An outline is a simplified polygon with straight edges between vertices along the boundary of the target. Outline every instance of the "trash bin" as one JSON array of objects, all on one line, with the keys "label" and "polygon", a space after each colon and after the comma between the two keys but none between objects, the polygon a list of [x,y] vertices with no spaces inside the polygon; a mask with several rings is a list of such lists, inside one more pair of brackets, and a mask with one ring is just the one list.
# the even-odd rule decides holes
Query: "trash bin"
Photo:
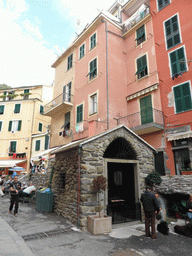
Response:
[{"label": "trash bin", "polygon": [[50,189],[47,191],[42,191],[38,190],[36,194],[36,210],[41,211],[47,212],[51,212],[52,211],[53,197],[53,193]]}]

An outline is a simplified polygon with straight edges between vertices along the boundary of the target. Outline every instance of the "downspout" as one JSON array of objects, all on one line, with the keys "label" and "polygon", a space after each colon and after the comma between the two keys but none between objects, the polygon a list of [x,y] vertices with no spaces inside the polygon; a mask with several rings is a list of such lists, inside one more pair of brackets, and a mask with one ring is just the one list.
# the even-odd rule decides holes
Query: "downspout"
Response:
[{"label": "downspout", "polygon": [[107,131],[109,128],[109,95],[108,80],[108,37],[107,22],[104,20],[101,21],[104,22],[105,22],[105,26],[106,38],[106,82],[107,98]]},{"label": "downspout", "polygon": [[31,132],[30,141],[30,145],[29,160],[28,167],[30,171],[30,165],[32,153],[32,140],[33,126],[34,122],[35,110],[35,100],[33,100],[33,104],[34,102],[33,106],[34,104],[33,109],[32,121],[31,128]]},{"label": "downspout", "polygon": [[78,153],[78,193],[77,197],[78,195],[77,202],[77,229],[81,228],[80,227],[80,171],[81,155],[82,146],[83,145],[79,144]]}]

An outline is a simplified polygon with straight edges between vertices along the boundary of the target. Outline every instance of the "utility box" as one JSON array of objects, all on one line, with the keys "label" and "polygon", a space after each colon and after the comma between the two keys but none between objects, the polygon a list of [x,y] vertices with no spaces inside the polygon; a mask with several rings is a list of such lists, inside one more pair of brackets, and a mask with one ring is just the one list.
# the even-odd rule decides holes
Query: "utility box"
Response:
[{"label": "utility box", "polygon": [[36,210],[46,212],[50,212],[52,211],[53,199],[53,193],[50,189],[50,191],[40,191],[38,190],[36,194]]}]

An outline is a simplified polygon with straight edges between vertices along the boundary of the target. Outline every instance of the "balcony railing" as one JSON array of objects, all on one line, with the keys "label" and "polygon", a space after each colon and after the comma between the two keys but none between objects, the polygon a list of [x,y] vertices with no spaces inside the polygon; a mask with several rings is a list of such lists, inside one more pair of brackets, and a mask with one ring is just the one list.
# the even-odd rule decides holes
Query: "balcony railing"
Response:
[{"label": "balcony railing", "polygon": [[158,131],[164,129],[164,116],[162,111],[156,109],[150,108],[148,110],[137,112],[127,116],[117,119],[117,125],[122,124],[123,124],[138,134],[144,134],[153,132]]},{"label": "balcony railing", "polygon": [[150,14],[150,8],[146,6],[145,5],[145,9],[144,10],[138,11],[129,18],[125,24],[123,31],[123,34],[128,31],[143,19],[148,15]]},{"label": "balcony railing", "polygon": [[66,110],[71,107],[73,106],[73,95],[72,95],[68,93],[62,93],[44,106],[44,115],[51,116],[55,115],[57,111],[57,113],[58,113],[65,108]]}]

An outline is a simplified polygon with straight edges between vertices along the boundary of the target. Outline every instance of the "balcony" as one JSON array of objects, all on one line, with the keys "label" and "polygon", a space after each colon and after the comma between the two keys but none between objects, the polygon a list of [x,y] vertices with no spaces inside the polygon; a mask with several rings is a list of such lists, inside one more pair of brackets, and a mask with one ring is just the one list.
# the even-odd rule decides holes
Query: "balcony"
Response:
[{"label": "balcony", "polygon": [[61,94],[55,98],[50,102],[44,106],[44,115],[47,116],[53,117],[58,114],[62,112],[66,112],[70,110],[73,106],[73,96],[71,94],[67,93],[63,93]]},{"label": "balcony", "polygon": [[134,28],[135,29],[141,25],[141,21],[146,19],[151,16],[150,13],[150,8],[147,6],[143,4],[132,16],[125,21],[123,29],[123,34],[129,35],[129,31],[130,33],[132,32],[132,28]]},{"label": "balcony", "polygon": [[159,110],[151,108],[148,109],[148,110],[137,112],[127,116],[119,118],[117,121],[117,124],[123,124],[139,135],[151,133],[159,131],[164,129],[164,119],[163,112]]}]

